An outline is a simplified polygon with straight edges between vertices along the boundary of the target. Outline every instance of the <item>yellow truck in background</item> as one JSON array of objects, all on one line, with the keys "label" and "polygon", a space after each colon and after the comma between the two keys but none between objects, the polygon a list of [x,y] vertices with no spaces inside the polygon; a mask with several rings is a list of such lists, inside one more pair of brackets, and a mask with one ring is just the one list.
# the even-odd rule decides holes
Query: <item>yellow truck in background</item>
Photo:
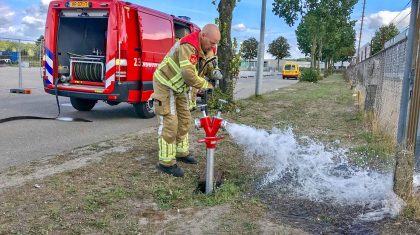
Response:
[{"label": "yellow truck in background", "polygon": [[286,62],[283,66],[282,74],[282,78],[284,79],[295,78],[296,80],[299,79],[300,74],[299,65],[295,62]]}]

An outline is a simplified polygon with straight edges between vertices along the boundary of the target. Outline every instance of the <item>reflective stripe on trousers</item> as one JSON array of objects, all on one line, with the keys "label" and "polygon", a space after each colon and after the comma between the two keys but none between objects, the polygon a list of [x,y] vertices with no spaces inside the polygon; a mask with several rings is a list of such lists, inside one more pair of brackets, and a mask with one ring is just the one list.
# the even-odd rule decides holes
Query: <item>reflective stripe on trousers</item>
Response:
[{"label": "reflective stripe on trousers", "polygon": [[158,140],[159,148],[159,161],[167,165],[172,165],[172,162],[176,160],[176,144],[171,144],[167,143],[164,139],[160,137]]},{"label": "reflective stripe on trousers", "polygon": [[191,114],[188,108],[188,98],[187,93],[175,95],[173,91],[169,91],[169,97],[163,105],[170,106],[170,112],[166,115],[157,117],[159,122],[158,132],[159,136],[159,163],[167,165],[172,165],[176,163],[176,157],[186,157],[189,153],[189,142],[188,133],[190,129],[191,121]]},{"label": "reflective stripe on trousers", "polygon": [[189,138],[188,133],[182,140],[177,143],[177,150],[176,148],[177,153],[179,153],[183,155],[187,155],[184,153],[187,153],[189,150]]}]

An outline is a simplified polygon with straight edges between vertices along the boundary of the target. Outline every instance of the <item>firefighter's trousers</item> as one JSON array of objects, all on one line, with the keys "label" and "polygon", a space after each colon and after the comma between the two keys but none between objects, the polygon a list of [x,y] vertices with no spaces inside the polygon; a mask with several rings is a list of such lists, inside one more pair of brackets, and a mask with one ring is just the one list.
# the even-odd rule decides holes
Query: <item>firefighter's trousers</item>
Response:
[{"label": "firefighter's trousers", "polygon": [[159,163],[168,166],[170,166],[176,163],[176,157],[186,157],[189,153],[189,146],[188,133],[190,129],[191,121],[191,114],[189,110],[189,100],[188,93],[175,94],[171,89],[157,82],[154,82],[154,86],[155,94],[153,94],[155,111],[159,124],[158,133],[159,155]]}]

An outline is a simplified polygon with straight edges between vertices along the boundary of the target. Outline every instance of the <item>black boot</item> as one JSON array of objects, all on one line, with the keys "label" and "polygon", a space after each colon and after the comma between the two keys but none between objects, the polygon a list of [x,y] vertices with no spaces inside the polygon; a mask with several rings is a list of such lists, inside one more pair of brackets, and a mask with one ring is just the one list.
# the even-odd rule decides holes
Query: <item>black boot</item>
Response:
[{"label": "black boot", "polygon": [[158,165],[158,169],[162,172],[169,174],[176,177],[183,177],[184,175],[184,173],[182,169],[176,164],[171,166],[167,166],[160,164]]},{"label": "black boot", "polygon": [[189,164],[197,164],[197,161],[193,155],[190,154],[185,157],[176,157],[176,160],[179,161]]}]

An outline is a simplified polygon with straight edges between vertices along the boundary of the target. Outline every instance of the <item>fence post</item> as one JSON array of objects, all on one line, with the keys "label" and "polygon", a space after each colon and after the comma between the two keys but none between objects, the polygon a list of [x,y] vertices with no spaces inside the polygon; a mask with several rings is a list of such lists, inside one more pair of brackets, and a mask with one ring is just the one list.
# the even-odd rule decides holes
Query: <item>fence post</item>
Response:
[{"label": "fence post", "polygon": [[400,106],[400,110],[398,122],[397,143],[401,145],[406,145],[407,131],[407,121],[408,110],[410,99],[410,86],[412,70],[412,62],[414,42],[415,34],[419,32],[416,31],[416,20],[418,4],[418,0],[412,0],[411,6],[410,27],[409,25],[408,35],[405,64],[404,75],[402,85],[402,92]]},{"label": "fence post", "polygon": [[44,39],[41,39],[39,47],[39,59],[38,57],[39,61],[40,75],[40,76],[43,80],[43,73],[42,68],[43,64],[42,66],[43,55],[44,43]]},{"label": "fence post", "polygon": [[[419,78],[415,78],[413,72],[413,57],[417,54],[418,46],[416,46],[417,42],[414,40],[419,31],[418,24],[416,26],[416,18],[418,22],[418,0],[412,0],[411,7],[410,26],[408,35],[404,76],[403,78],[401,99],[400,106],[400,111],[398,125],[397,142],[396,163],[394,175],[394,190],[397,195],[404,199],[411,197],[413,182],[413,175],[415,166],[414,146],[416,137],[416,133],[412,130],[417,130],[417,124],[418,120],[413,121],[418,117],[418,99],[420,96],[419,90],[414,87],[414,91],[410,89],[410,83],[413,82],[419,85]],[[415,67],[418,67],[417,63]],[[408,114],[410,118],[407,118]]]},{"label": "fence post", "polygon": [[22,61],[21,57],[22,57],[21,41],[19,38],[18,43],[18,55],[19,71],[19,89],[22,89]]},{"label": "fence post", "polygon": [[31,94],[32,93],[31,89],[24,89],[23,86],[22,66],[22,41],[30,41],[28,40],[17,39],[5,38],[1,38],[3,39],[15,41],[17,41],[18,45],[17,46],[18,66],[18,88],[14,88],[10,89],[10,93]]}]

